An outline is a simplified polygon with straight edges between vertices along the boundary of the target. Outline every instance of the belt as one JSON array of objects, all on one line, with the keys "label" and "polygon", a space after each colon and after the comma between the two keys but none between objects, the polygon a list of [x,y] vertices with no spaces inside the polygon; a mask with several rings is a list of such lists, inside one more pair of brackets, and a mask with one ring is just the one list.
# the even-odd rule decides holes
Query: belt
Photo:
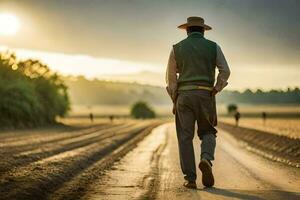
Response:
[{"label": "belt", "polygon": [[213,87],[202,86],[194,85],[188,85],[184,86],[179,86],[178,90],[180,91],[181,90],[194,90],[201,89],[211,91],[213,90]]}]

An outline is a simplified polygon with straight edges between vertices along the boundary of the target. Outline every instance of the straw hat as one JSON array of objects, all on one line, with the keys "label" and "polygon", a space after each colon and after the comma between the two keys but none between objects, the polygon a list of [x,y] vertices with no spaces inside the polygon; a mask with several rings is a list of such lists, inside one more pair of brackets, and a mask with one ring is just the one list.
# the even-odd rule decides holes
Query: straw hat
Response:
[{"label": "straw hat", "polygon": [[204,28],[204,30],[211,30],[212,28],[204,23],[204,19],[200,17],[192,16],[193,17],[188,17],[187,19],[187,23],[181,24],[183,25],[178,26],[178,28],[182,29],[186,29],[187,27],[194,26],[199,26]]}]

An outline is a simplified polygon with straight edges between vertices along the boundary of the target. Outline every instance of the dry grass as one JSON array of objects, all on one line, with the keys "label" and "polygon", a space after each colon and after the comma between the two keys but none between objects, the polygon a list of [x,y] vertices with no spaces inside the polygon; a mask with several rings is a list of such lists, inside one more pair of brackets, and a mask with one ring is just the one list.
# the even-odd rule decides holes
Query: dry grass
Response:
[{"label": "dry grass", "polygon": [[[260,118],[241,118],[239,123],[241,127],[245,127],[260,130],[269,132],[280,135],[284,135],[293,138],[300,138],[300,119],[285,119],[281,118],[275,119],[267,119],[265,124],[264,124],[262,119]],[[234,118],[224,118],[226,117],[218,119],[221,120],[219,121],[226,122],[231,124],[235,124]]]}]

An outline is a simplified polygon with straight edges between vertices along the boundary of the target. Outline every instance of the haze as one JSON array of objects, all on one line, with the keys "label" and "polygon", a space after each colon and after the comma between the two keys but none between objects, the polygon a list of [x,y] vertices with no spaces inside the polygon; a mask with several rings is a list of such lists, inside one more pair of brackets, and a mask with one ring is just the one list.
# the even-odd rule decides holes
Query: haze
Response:
[{"label": "haze", "polygon": [[[300,54],[300,3],[296,0],[256,0],[250,1],[230,0],[224,1],[195,0],[191,1],[165,0],[160,1],[132,0],[116,0],[112,1],[100,0],[64,0],[39,1],[31,0],[1,0],[0,7],[0,13],[12,13],[19,19],[20,23],[19,31],[13,36],[0,36],[0,45],[3,49],[7,48],[12,49],[23,57],[34,57],[40,59],[61,73],[118,80],[135,81],[164,86],[164,73],[170,49],[173,44],[187,36],[184,32],[176,29],[177,25],[183,23],[188,16],[198,15],[204,17],[207,23],[213,27],[212,31],[206,33],[206,37],[216,41],[222,48],[232,69],[229,89],[261,88],[266,89],[300,86],[299,72]],[[143,74],[143,81],[139,77],[132,74]],[[153,77],[157,77],[154,82]]]}]

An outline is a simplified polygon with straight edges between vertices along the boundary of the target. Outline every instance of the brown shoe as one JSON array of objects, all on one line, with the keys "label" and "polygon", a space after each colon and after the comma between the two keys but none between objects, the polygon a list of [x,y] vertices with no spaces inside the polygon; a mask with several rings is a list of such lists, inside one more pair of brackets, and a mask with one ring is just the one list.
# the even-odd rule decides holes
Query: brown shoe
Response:
[{"label": "brown shoe", "polygon": [[185,187],[191,189],[197,189],[197,186],[195,181],[187,181],[182,185]]},{"label": "brown shoe", "polygon": [[208,187],[212,187],[214,184],[214,177],[212,172],[212,168],[210,162],[207,160],[203,159],[203,161],[202,159],[199,165],[199,169],[201,170],[202,174],[202,182],[204,186]]}]

